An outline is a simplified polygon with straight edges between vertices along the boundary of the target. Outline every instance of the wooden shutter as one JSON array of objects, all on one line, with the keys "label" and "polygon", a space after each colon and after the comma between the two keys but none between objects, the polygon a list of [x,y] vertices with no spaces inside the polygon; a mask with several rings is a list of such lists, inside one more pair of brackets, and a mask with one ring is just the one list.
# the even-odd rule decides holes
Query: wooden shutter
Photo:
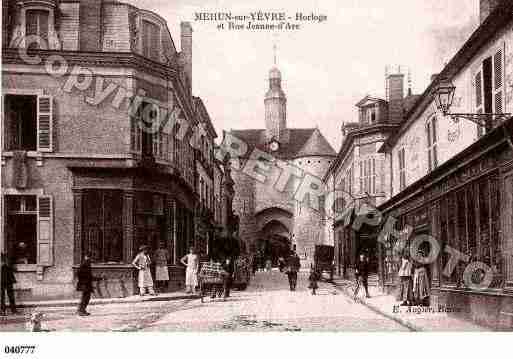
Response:
[{"label": "wooden shutter", "polygon": [[[484,113],[484,93],[483,78],[482,65],[480,65],[478,70],[474,73],[472,82],[474,90],[474,101],[475,113],[481,114]],[[477,133],[477,137],[479,138],[484,135],[486,129],[479,125],[476,125]]]},{"label": "wooden shutter", "polygon": [[53,152],[53,100],[52,96],[38,96],[37,101],[37,150],[40,152]]},{"label": "wooden shutter", "polygon": [[41,266],[49,266],[53,265],[53,211],[52,196],[48,195],[42,195],[37,197],[37,264]]},{"label": "wooden shutter", "polygon": [[504,81],[504,74],[503,70],[504,66],[504,52],[502,48],[501,48],[496,51],[493,57],[493,91],[492,89],[493,97],[493,113],[503,113],[504,111],[503,93]]}]

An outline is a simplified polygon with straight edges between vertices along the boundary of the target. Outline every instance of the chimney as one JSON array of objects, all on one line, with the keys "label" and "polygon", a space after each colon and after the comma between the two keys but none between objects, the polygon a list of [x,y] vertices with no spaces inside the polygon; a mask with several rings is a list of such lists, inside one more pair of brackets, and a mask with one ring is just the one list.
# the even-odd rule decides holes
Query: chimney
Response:
[{"label": "chimney", "polygon": [[181,22],[181,57],[183,68],[185,72],[187,78],[189,91],[192,92],[192,30],[193,32],[190,22]]},{"label": "chimney", "polygon": [[403,112],[404,85],[404,74],[397,73],[399,74],[390,74],[387,79],[388,84],[389,98],[389,107],[388,111],[389,115],[389,122],[399,122],[402,120]]},{"label": "chimney", "polygon": [[479,9],[480,19],[480,23],[483,23],[486,19],[496,8],[502,1],[503,0],[480,0]]},{"label": "chimney", "polygon": [[102,27],[102,4],[103,0],[80,0],[79,17],[79,25],[80,33],[79,37],[80,41],[80,51],[101,51],[102,49],[101,39]]}]

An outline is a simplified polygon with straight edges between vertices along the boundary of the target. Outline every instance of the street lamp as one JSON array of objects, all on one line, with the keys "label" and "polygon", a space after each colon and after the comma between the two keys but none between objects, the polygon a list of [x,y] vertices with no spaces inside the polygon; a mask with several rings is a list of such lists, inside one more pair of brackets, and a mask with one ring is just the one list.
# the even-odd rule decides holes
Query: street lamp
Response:
[{"label": "street lamp", "polygon": [[475,123],[480,126],[484,127],[488,130],[492,128],[493,124],[492,120],[503,120],[512,115],[508,113],[449,113],[450,108],[452,105],[456,88],[448,78],[442,78],[436,85],[431,94],[438,110],[442,112],[444,116],[450,116],[454,122],[458,122],[461,119],[467,120]]}]

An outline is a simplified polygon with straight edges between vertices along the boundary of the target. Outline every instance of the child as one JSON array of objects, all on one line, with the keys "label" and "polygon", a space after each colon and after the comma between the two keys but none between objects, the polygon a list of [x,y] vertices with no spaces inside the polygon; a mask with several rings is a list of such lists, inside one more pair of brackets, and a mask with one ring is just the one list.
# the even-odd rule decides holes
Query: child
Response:
[{"label": "child", "polygon": [[309,283],[310,281],[309,288],[313,289],[312,290],[312,295],[316,295],[316,289],[318,288],[318,284],[317,283],[319,279],[319,275],[317,271],[312,267],[311,268],[309,278]]}]

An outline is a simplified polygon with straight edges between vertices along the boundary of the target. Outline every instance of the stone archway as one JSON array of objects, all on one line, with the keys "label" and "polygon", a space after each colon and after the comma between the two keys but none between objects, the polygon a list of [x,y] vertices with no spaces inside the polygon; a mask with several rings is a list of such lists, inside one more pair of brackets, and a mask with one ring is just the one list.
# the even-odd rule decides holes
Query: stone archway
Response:
[{"label": "stone archway", "polygon": [[268,222],[260,232],[261,242],[261,248],[265,259],[270,259],[275,267],[278,263],[278,257],[286,258],[290,251],[291,247],[290,233],[283,223],[273,219],[272,221]]}]

